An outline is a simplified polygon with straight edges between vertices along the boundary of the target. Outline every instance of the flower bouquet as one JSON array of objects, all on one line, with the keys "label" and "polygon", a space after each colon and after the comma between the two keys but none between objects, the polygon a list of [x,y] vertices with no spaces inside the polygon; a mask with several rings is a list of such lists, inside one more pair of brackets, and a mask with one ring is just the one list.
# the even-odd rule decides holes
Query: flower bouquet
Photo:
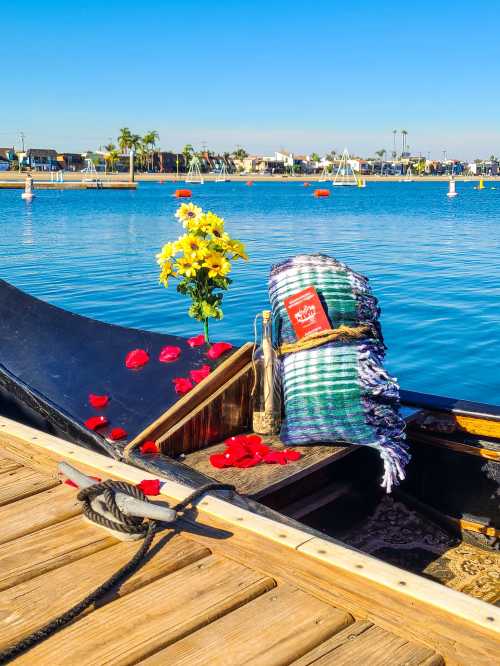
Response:
[{"label": "flower bouquet", "polygon": [[224,220],[210,211],[206,212],[192,203],[180,205],[175,215],[182,223],[187,232],[175,241],[166,243],[157,257],[157,261],[161,268],[159,282],[168,288],[170,278],[178,279],[177,288],[178,292],[191,298],[191,305],[189,309],[189,316],[203,323],[205,342],[209,343],[209,334],[208,323],[210,318],[219,319],[223,318],[222,304],[223,294],[232,282],[228,275],[231,269],[231,262],[240,259],[248,260],[243,243],[230,237],[224,228]]}]

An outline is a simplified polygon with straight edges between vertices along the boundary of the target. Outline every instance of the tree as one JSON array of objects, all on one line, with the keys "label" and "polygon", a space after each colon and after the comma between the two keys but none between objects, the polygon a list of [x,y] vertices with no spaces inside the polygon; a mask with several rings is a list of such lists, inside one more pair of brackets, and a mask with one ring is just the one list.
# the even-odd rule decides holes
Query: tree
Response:
[{"label": "tree", "polygon": [[107,144],[109,145],[104,148],[108,148],[108,146],[113,146],[105,155],[105,162],[107,169],[109,166],[110,172],[114,171],[115,166],[119,159],[119,152],[112,144]]},{"label": "tree", "polygon": [[120,133],[117,140],[119,146],[122,153],[127,153],[131,147],[131,143],[132,135],[130,129],[127,127],[123,127],[125,128],[119,129]]},{"label": "tree", "polygon": [[155,149],[156,142],[159,138],[159,134],[156,130],[152,130],[144,135],[142,141],[148,152],[149,161],[151,170],[153,169],[154,147]]},{"label": "tree", "polygon": [[242,148],[240,147],[233,151],[233,156],[235,159],[242,160],[248,157],[248,153]]},{"label": "tree", "polygon": [[332,150],[326,155],[326,159],[330,161],[330,162],[334,162],[336,158],[337,152],[336,150]]},{"label": "tree", "polygon": [[311,155],[311,161],[315,162],[319,162],[321,159],[317,152],[313,152]]},{"label": "tree", "polygon": [[106,145],[105,144],[104,149],[108,152],[110,152],[116,149],[116,148],[115,144],[111,143]]},{"label": "tree", "polygon": [[182,150],[182,154],[184,158],[186,170],[187,170],[192,155],[194,151],[193,146],[190,144],[186,144]]},{"label": "tree", "polygon": [[401,130],[402,142],[402,154],[406,152],[407,152],[406,138],[408,133],[405,129],[403,129]]}]

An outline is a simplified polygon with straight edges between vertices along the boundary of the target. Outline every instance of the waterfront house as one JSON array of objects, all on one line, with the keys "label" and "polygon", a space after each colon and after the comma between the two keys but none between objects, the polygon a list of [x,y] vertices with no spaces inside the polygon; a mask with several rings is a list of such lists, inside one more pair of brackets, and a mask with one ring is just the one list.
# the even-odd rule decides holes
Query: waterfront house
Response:
[{"label": "waterfront house", "polygon": [[72,171],[80,171],[85,165],[84,161],[80,153],[66,153],[59,153],[57,156],[57,161],[61,170]]},{"label": "waterfront house", "polygon": [[34,170],[43,171],[56,171],[60,169],[60,166],[57,160],[57,151],[50,149],[41,149],[31,148],[18,154],[20,166]]}]

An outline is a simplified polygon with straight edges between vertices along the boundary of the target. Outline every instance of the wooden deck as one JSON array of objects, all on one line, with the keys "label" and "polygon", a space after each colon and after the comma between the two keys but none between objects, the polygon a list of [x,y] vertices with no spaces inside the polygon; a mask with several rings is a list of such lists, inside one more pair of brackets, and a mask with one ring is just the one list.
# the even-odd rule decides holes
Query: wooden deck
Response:
[{"label": "wooden deck", "polygon": [[[153,555],[121,588],[69,626],[13,662],[39,665],[168,664],[214,664],[224,666],[244,664],[348,665],[368,663],[372,666],[437,666],[446,662],[443,652],[451,656],[448,663],[490,666],[495,643],[491,632],[481,629],[485,621],[478,619],[477,640],[462,620],[455,629],[444,608],[422,612],[421,596],[429,582],[422,579],[421,590],[413,584],[417,577],[407,574],[398,584],[408,586],[410,597],[401,605],[396,601],[406,593],[388,580],[386,588],[375,582],[386,571],[399,570],[337,545],[249,513],[213,496],[200,501],[195,525],[183,520],[181,533],[173,535],[168,530],[157,535]],[[139,544],[115,541],[107,532],[87,522],[80,514],[75,489],[59,483],[55,474],[55,462],[65,458],[84,471],[136,482],[152,475],[51,437],[34,435],[32,430],[0,418],[0,485],[3,505],[0,510],[0,648],[5,648],[72,606],[111,575],[132,556]],[[469,607],[481,611],[487,605],[465,598],[463,605],[459,594],[453,611],[467,615]],[[435,634],[442,650],[434,647]],[[171,493],[178,494],[172,481]]]}]

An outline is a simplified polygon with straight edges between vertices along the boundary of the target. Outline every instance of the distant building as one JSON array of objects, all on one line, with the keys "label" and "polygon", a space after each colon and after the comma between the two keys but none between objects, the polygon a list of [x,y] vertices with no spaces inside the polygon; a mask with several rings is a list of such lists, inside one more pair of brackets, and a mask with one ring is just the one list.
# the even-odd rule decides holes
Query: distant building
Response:
[{"label": "distant building", "polygon": [[20,166],[40,171],[55,171],[60,169],[60,166],[57,160],[57,151],[50,149],[39,149],[31,148],[18,154]]},{"label": "distant building", "polygon": [[72,171],[80,171],[85,165],[82,155],[79,153],[59,153],[57,156],[57,161],[61,170]]},{"label": "distant building", "polygon": [[0,148],[0,171],[7,171],[11,169],[11,165],[13,161],[17,159],[17,156],[14,148]]}]

